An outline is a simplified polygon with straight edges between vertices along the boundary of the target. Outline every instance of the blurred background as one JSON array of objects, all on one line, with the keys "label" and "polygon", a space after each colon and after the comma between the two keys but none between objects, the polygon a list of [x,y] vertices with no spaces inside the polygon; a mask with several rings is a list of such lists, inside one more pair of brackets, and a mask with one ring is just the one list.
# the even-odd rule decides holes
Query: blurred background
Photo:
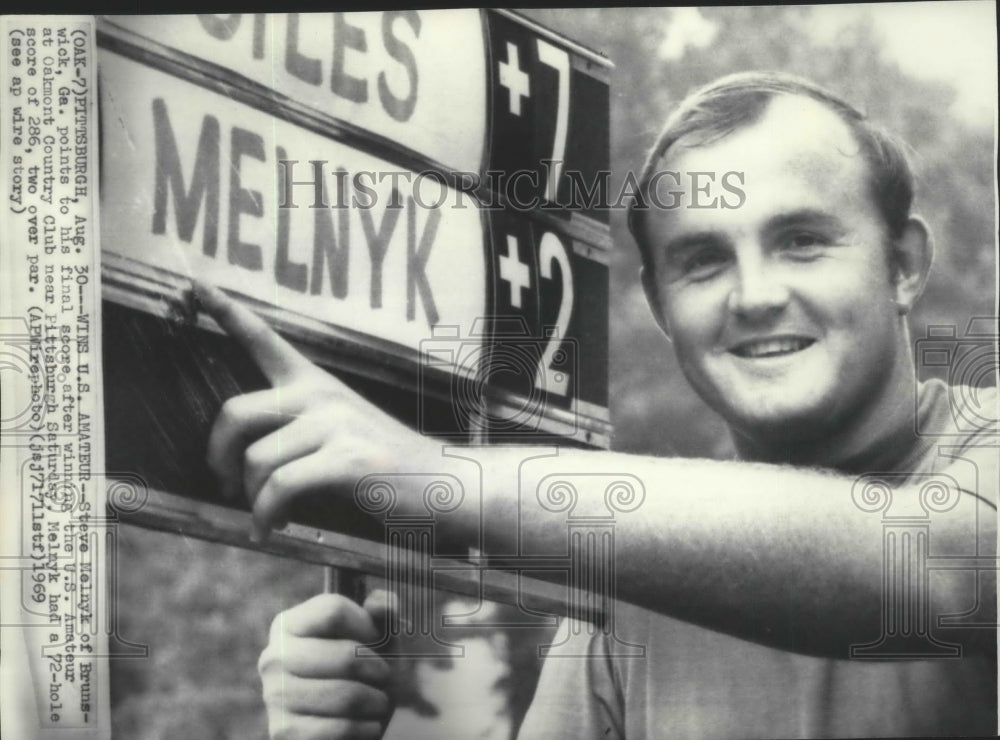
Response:
[{"label": "blurred background", "polygon": [[[937,262],[924,297],[910,320],[915,340],[926,335],[927,325],[954,325],[960,338],[971,317],[996,315],[996,226],[994,129],[997,103],[996,6],[992,1],[829,6],[585,9],[529,10],[523,14],[606,55],[615,65],[612,80],[612,194],[617,192],[628,168],[638,168],[670,108],[694,87],[735,70],[771,69],[795,72],[838,91],[880,123],[902,135],[914,150],[919,179],[917,209],[926,216],[936,236]],[[116,738],[208,740],[265,738],[266,727],[255,665],[274,615],[321,590],[321,569],[174,536],[123,527],[120,534],[119,633],[124,639],[149,646],[149,657],[114,661],[112,675],[113,730]],[[615,449],[664,455],[724,457],[731,451],[725,428],[691,393],[647,310],[637,279],[638,255],[625,227],[623,211],[612,214],[610,395]],[[399,712],[387,736],[398,738],[510,738],[529,701],[537,675],[536,645],[545,641],[546,629],[518,632],[455,629],[450,638],[467,646],[467,659],[421,663],[410,670],[416,708]]]}]

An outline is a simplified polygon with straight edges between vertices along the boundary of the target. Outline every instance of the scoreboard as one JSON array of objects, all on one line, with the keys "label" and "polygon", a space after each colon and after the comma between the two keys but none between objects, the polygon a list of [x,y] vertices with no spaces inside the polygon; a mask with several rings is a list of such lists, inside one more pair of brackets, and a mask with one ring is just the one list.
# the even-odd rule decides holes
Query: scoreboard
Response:
[{"label": "scoreboard", "polygon": [[[459,443],[553,443],[607,448],[611,431],[608,413],[608,214],[591,197],[609,171],[609,63],[602,57],[510,12],[497,10],[388,10],[379,12],[104,17],[98,27],[101,148],[101,236],[104,309],[106,422],[109,469],[134,474],[156,499],[140,522],[236,542],[237,534],[211,512],[236,506],[222,500],[203,460],[208,430],[224,398],[266,384],[245,354],[192,304],[188,288],[193,275],[207,279],[255,310],[306,354],[386,410],[428,434]],[[378,539],[358,514],[310,509],[308,525]]]}]

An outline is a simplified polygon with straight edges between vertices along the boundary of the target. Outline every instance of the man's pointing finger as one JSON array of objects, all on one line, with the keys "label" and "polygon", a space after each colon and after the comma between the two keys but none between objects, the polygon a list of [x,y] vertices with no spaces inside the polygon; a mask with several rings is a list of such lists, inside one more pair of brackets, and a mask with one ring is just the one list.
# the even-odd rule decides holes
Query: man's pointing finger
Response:
[{"label": "man's pointing finger", "polygon": [[198,280],[192,280],[195,294],[204,310],[215,320],[226,333],[238,341],[250,354],[266,377],[273,384],[297,374],[314,366],[290,344],[269,327],[266,322],[247,308],[228,296],[215,286]]}]

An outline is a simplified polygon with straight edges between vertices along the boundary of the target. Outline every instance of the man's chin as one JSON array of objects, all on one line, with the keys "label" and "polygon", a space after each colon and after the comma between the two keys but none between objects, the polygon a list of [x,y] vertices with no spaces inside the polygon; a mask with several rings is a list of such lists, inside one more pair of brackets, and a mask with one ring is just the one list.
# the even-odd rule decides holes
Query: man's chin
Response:
[{"label": "man's chin", "polygon": [[829,410],[816,396],[798,398],[778,391],[772,394],[763,394],[743,399],[741,403],[718,410],[729,425],[742,436],[769,441],[788,440],[803,441],[823,434],[827,425],[831,420]]}]

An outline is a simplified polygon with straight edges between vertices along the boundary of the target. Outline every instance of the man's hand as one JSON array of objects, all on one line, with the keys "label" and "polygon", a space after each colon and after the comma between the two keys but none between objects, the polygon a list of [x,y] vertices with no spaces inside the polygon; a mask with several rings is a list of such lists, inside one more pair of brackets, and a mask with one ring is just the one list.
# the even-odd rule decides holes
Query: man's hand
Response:
[{"label": "man's hand", "polygon": [[229,399],[223,406],[210,435],[207,457],[209,466],[219,477],[224,495],[233,497],[243,490],[252,505],[255,537],[262,539],[273,526],[283,526],[285,509],[295,498],[308,493],[322,492],[344,497],[351,496],[358,480],[368,474],[415,472],[421,464],[441,459],[438,445],[384,413],[328,373],[316,366],[276,333],[261,318],[211,285],[195,282],[196,295],[205,311],[248,352],[274,387]]},{"label": "man's hand", "polygon": [[394,708],[389,693],[392,672],[386,661],[361,643],[374,643],[380,637],[376,624],[382,624],[391,608],[386,591],[375,591],[367,599],[363,608],[341,595],[321,594],[278,615],[272,623],[269,642],[258,662],[271,737],[277,740],[381,738]]}]

